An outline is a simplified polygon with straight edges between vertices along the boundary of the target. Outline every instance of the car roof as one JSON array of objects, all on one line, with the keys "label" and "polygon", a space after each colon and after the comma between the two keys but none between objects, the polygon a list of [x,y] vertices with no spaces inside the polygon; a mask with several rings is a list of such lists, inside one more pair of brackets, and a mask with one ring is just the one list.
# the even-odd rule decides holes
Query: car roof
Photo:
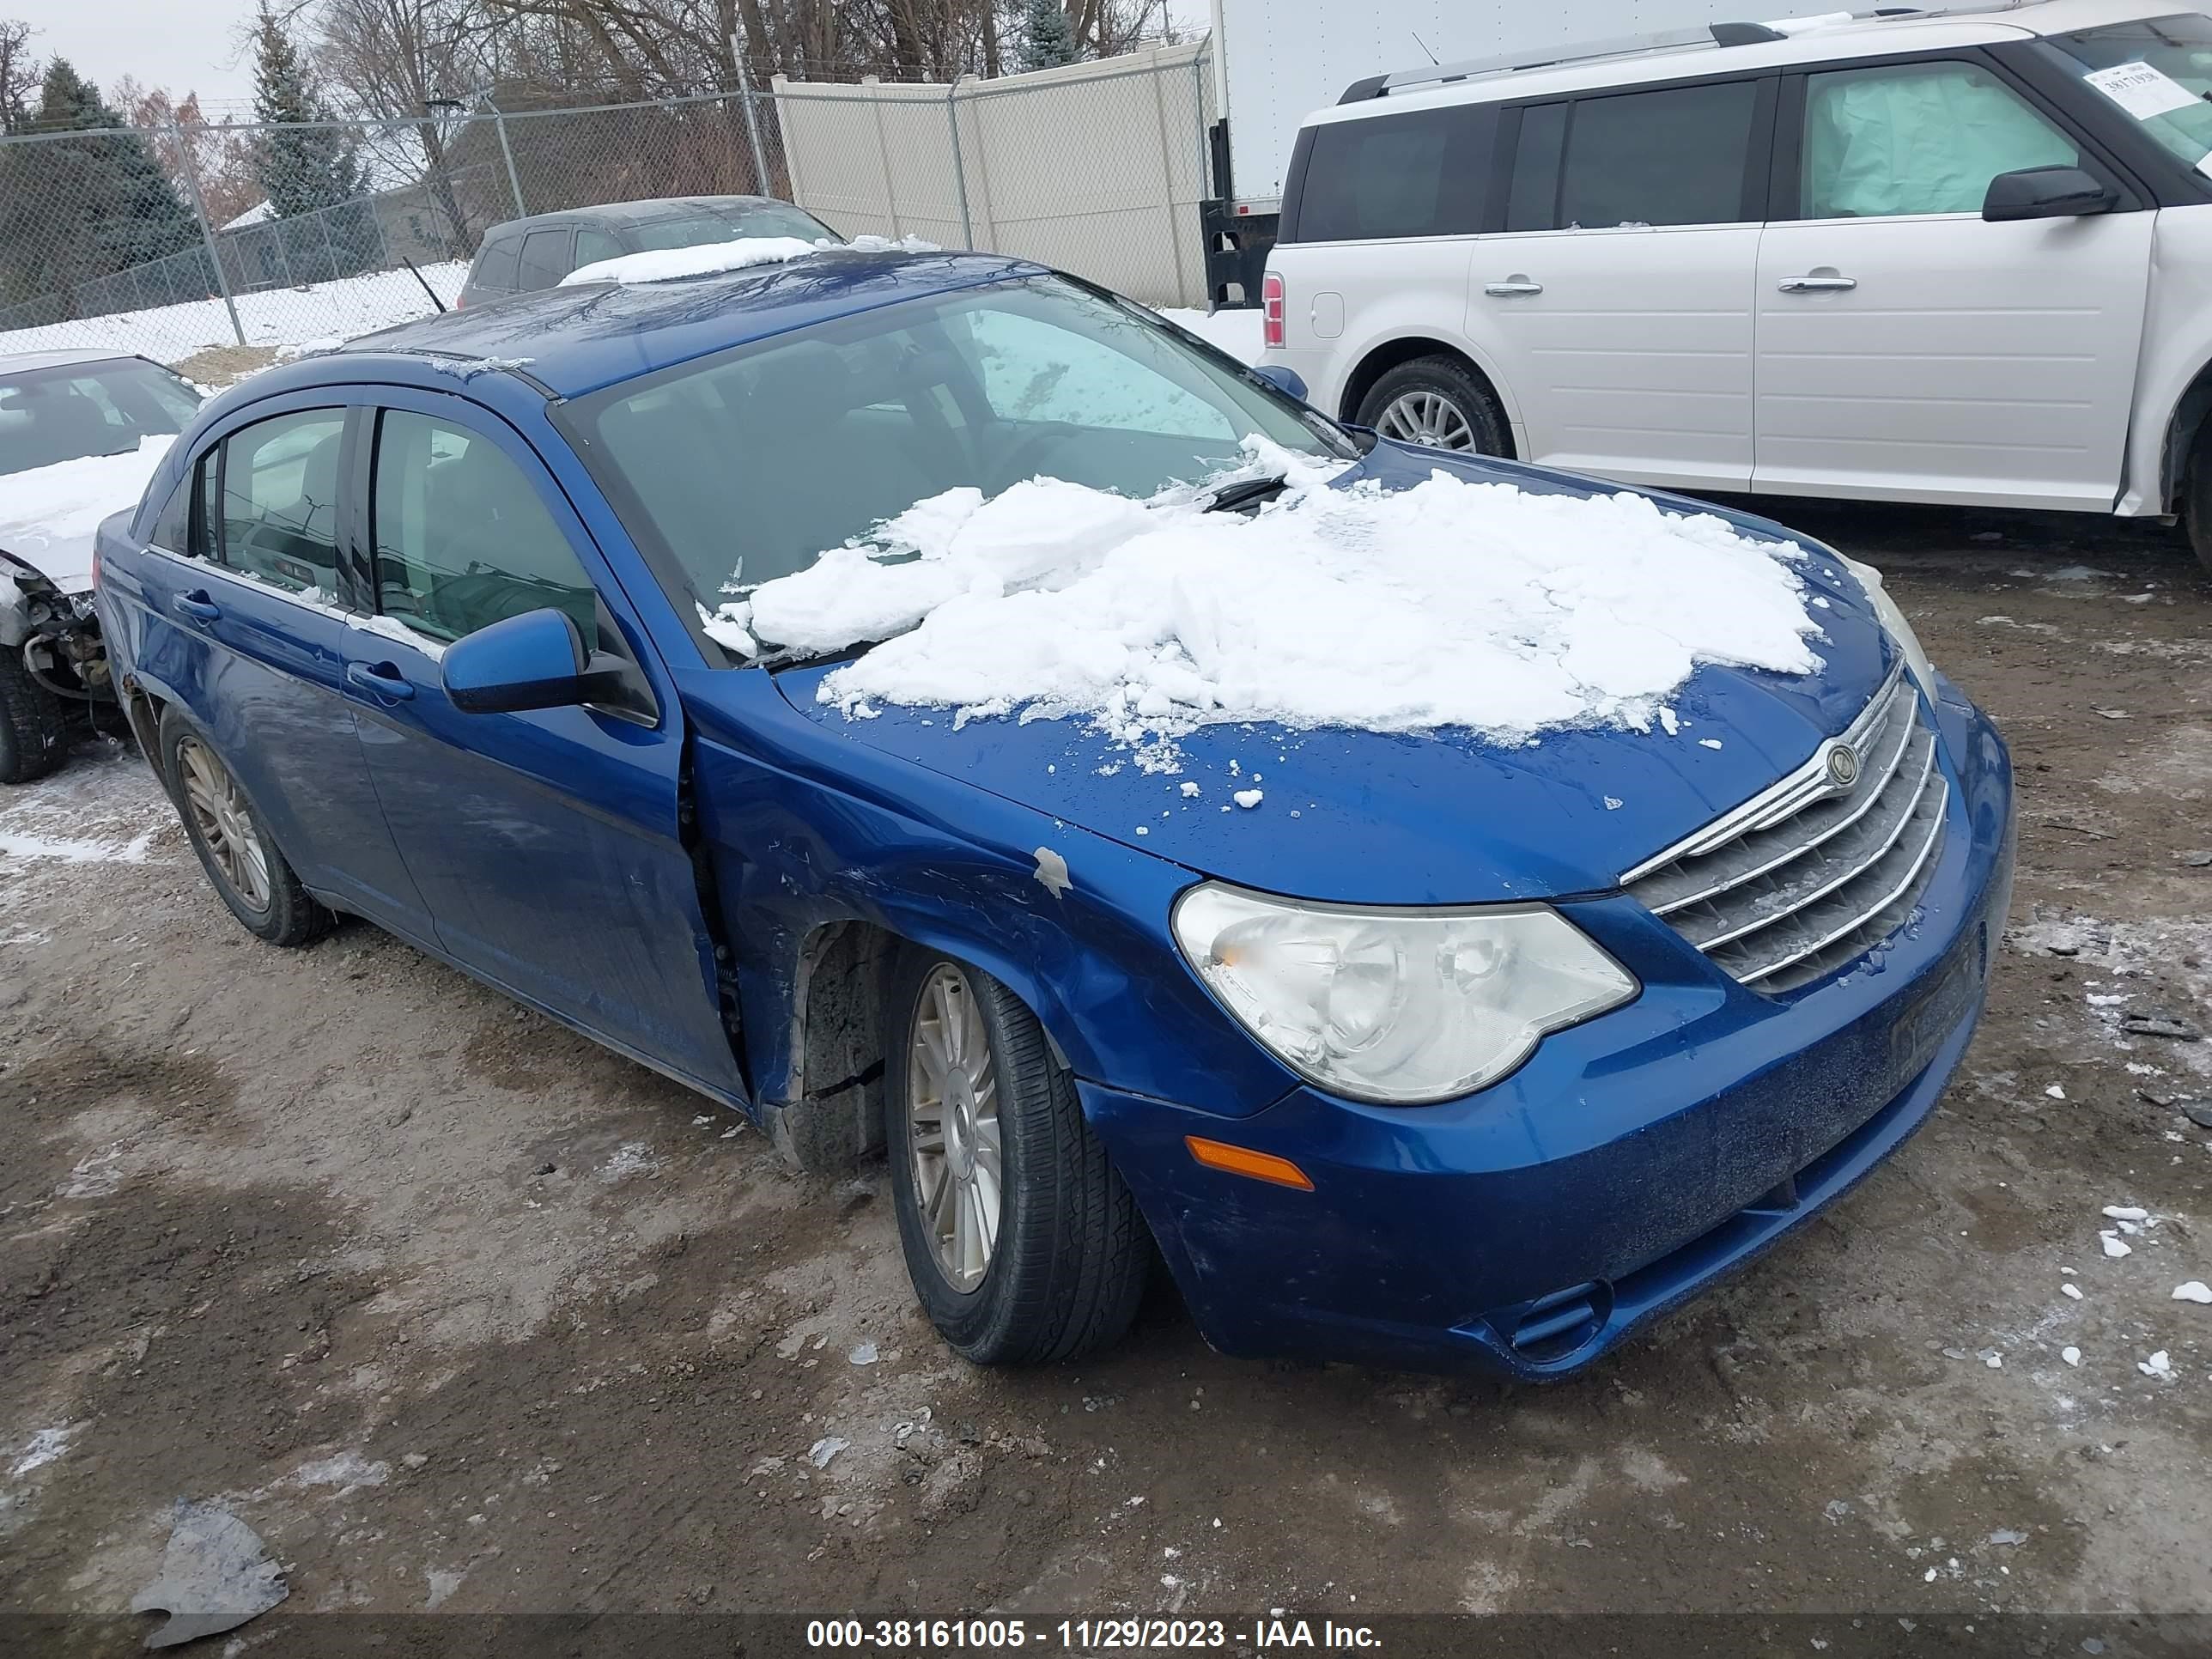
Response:
[{"label": "car roof", "polygon": [[557,396],[571,397],[738,344],[896,302],[1011,278],[1048,275],[1043,266],[994,255],[836,250],[775,264],[673,280],[625,284],[598,283],[550,289],[483,307],[451,311],[361,337],[327,354],[301,361],[296,371],[267,370],[292,384],[330,383],[349,378],[348,359],[376,353],[513,364]]},{"label": "car roof", "polygon": [[2199,9],[2182,0],[1990,0],[1990,3],[1929,7],[1904,15],[1864,12],[1780,39],[1723,47],[1705,38],[1652,46],[1626,40],[1564,47],[1546,58],[1532,52],[1519,69],[1480,63],[1409,68],[1382,95],[1370,93],[1376,81],[1355,83],[1342,103],[1309,114],[1304,125],[1316,125],[1415,109],[1514,100],[1843,59],[1996,45],[2127,21],[2179,15]]},{"label": "car roof", "polygon": [[769,206],[792,208],[793,204],[769,197],[741,195],[716,195],[647,198],[551,211],[494,224],[485,231],[485,240],[540,228],[565,224],[643,223],[689,213],[725,211],[735,209]]},{"label": "car roof", "polygon": [[0,377],[57,368],[100,362],[118,362],[143,361],[136,353],[98,349],[67,349],[11,354],[0,354]]}]

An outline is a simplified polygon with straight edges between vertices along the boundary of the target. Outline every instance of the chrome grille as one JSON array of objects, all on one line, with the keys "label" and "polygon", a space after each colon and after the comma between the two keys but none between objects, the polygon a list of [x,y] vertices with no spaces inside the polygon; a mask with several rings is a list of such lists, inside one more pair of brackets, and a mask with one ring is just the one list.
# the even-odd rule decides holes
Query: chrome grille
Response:
[{"label": "chrome grille", "polygon": [[[1899,666],[1843,737],[1824,742],[1806,764],[1765,792],[1623,876],[1625,889],[1740,982],[1769,994],[1796,988],[1833,972],[1885,939],[1908,919],[1932,874],[1942,845],[1948,786],[1936,761],[1936,737]],[[1847,769],[1839,750],[1856,760]]]}]

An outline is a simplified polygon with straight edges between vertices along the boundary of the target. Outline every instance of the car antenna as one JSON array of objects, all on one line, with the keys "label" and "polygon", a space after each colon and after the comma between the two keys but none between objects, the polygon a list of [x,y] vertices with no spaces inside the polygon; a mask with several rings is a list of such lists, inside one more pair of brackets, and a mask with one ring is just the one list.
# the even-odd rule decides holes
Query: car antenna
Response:
[{"label": "car antenna", "polygon": [[1433,52],[1425,45],[1418,34],[1409,30],[1409,33],[1425,55],[1428,56],[1432,66],[1440,67],[1440,62]]},{"label": "car antenna", "polygon": [[431,300],[438,313],[443,313],[447,308],[416,267],[412,260],[402,255],[402,262],[414,276]]}]

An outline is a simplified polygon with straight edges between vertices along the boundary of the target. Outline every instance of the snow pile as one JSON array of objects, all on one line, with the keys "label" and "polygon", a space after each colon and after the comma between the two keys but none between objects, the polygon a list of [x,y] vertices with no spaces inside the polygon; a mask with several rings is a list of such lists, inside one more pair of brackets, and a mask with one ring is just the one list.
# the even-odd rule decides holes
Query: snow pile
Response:
[{"label": "snow pile", "polygon": [[898,240],[873,235],[861,235],[845,244],[821,239],[811,241],[793,237],[755,237],[623,255],[583,265],[561,279],[562,287],[609,281],[623,284],[652,283],[745,269],[757,265],[788,262],[818,252],[835,251],[925,252],[939,251],[937,246],[910,236]]},{"label": "snow pile", "polygon": [[1202,511],[1202,493],[1182,486],[1142,503],[1048,477],[1016,484],[990,500],[967,488],[929,498],[801,572],[763,584],[716,617],[725,631],[805,653],[885,641],[823,680],[821,700],[865,718],[874,702],[954,708],[961,717],[1091,715],[1118,742],[1170,739],[1204,724],[1257,720],[1400,732],[1460,726],[1510,742],[1559,726],[1604,724],[1648,730],[1668,697],[1704,662],[1805,674],[1820,667],[1795,544],[1752,541],[1715,516],[1667,514],[1640,495],[1546,495],[1437,472],[1411,489],[1388,493],[1371,482],[1327,488],[1339,466],[1252,441],[1250,467],[1285,476],[1290,487],[1252,516]]},{"label": "snow pile", "polygon": [[169,434],[143,437],[137,449],[112,455],[92,456],[0,477],[0,545],[69,591],[88,586],[94,533],[101,520],[118,511],[134,507],[174,439]]}]

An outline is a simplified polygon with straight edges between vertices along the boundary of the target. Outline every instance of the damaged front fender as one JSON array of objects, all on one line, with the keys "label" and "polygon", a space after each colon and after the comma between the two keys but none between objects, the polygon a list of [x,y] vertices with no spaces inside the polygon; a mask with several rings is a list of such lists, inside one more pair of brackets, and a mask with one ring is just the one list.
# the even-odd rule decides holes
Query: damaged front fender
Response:
[{"label": "damaged front fender", "polygon": [[828,1167],[872,1149],[880,1119],[882,957],[900,939],[943,951],[991,974],[1025,1001],[1076,1076],[1225,1115],[1246,1115],[1283,1097],[1295,1079],[1230,1023],[1174,953],[1166,923],[1175,896],[1197,878],[1194,872],[878,750],[845,742],[789,708],[763,672],[680,677],[695,744],[693,763],[702,836],[736,962],[747,1066],[764,1121],[805,1167]]}]

